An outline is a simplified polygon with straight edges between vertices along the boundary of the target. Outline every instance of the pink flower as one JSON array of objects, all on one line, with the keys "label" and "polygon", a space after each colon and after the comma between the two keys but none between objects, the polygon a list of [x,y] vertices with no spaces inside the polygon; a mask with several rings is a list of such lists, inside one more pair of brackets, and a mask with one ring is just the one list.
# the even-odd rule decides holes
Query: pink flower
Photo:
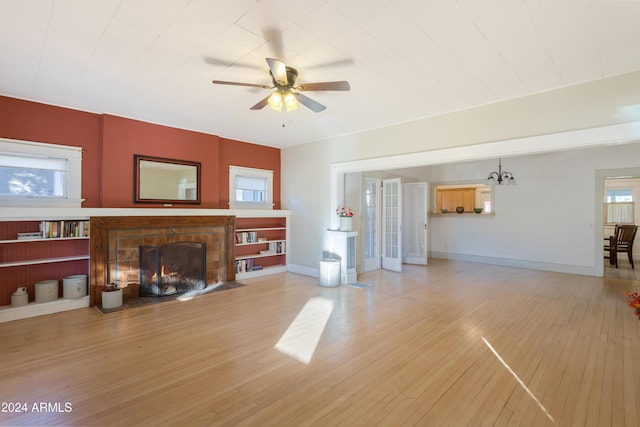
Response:
[{"label": "pink flower", "polygon": [[340,217],[353,217],[354,215],[353,211],[349,208],[342,207],[337,209],[336,210],[336,214]]}]

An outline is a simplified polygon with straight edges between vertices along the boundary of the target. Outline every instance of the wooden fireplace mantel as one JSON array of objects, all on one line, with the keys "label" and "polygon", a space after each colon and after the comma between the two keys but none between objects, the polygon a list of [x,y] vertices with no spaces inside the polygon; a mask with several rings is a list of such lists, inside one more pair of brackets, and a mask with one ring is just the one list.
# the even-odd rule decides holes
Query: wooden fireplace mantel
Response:
[{"label": "wooden fireplace mantel", "polygon": [[101,292],[108,281],[108,263],[113,260],[109,260],[109,239],[110,233],[138,229],[147,230],[168,229],[174,227],[222,227],[224,231],[224,247],[225,251],[224,262],[225,275],[221,280],[228,281],[235,281],[234,236],[234,216],[226,215],[222,216],[92,216],[90,220],[90,305],[92,306],[100,303]]}]

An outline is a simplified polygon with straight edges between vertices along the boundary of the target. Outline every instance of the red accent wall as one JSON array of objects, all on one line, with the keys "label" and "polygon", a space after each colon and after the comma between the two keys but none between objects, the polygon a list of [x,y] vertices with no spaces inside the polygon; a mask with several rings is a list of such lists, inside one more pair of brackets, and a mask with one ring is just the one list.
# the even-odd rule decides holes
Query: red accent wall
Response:
[{"label": "red accent wall", "polygon": [[[13,139],[83,147],[82,187],[83,207],[160,207],[161,205],[133,204],[133,155],[137,154],[201,162],[201,204],[190,206],[178,205],[174,207],[213,208],[228,208],[228,183],[229,164],[274,170],[274,201],[276,209],[280,208],[280,149],[221,138],[217,136],[174,128],[115,116],[92,113],[0,96],[0,137]],[[34,283],[40,280],[64,277],[73,274],[88,274],[88,261],[81,261],[4,268],[0,269],[0,306],[10,304],[10,296],[18,286],[28,286],[31,301],[34,297]],[[37,252],[44,248],[57,252],[61,248],[77,251],[77,245],[87,245],[87,240],[65,242],[49,247],[47,242],[29,243],[17,243],[0,247],[0,259],[33,259],[43,254]],[[14,239],[18,231],[37,231],[38,221],[28,223],[0,222],[0,239]],[[81,253],[87,253],[88,249],[84,246]]]},{"label": "red accent wall", "polygon": [[281,163],[280,150],[276,148],[259,145],[222,138],[220,138],[220,157],[219,192],[220,208],[228,208],[229,196],[229,166],[241,166],[261,169],[274,170],[273,183],[273,191],[274,209],[281,209],[280,180],[280,169]]},{"label": "red accent wall", "polygon": [[176,207],[211,208],[228,208],[228,166],[232,165],[274,170],[274,201],[276,210],[280,208],[280,149],[223,138],[213,135],[180,129],[104,114],[98,114],[0,96],[0,137],[83,147],[82,196],[85,200],[82,207],[159,207],[163,205],[133,204],[133,154],[200,161],[202,166],[201,205],[173,206]]},{"label": "red accent wall", "polygon": [[109,115],[103,115],[103,184],[103,207],[161,207],[163,204],[134,204],[133,199],[134,186],[133,181],[134,166],[133,155],[140,154],[181,160],[201,162],[201,205],[177,205],[173,207],[219,208],[219,187],[216,183],[219,172],[219,138],[213,135],[162,126]]},{"label": "red accent wall", "polygon": [[101,115],[12,98],[0,96],[0,136],[5,138],[83,147],[82,196],[85,200],[83,207],[100,207],[100,137],[102,120]]}]

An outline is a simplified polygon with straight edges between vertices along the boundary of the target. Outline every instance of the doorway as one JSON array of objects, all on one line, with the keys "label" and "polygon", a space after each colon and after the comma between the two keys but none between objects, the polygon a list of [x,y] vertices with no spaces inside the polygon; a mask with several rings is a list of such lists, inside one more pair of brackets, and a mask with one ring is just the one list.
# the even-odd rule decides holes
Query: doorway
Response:
[{"label": "doorway", "polygon": [[[623,176],[617,177],[605,177],[604,182],[603,234],[605,239],[615,234],[615,224],[640,224],[640,209],[636,208],[637,201],[640,200],[640,176]],[[626,254],[618,254],[618,268],[611,265],[608,260],[604,258],[603,277],[633,280],[640,280],[640,269],[633,269]],[[633,245],[634,264],[638,264],[638,256],[640,252],[640,240],[636,238]]]},{"label": "doorway", "polygon": [[361,230],[363,234],[361,254],[362,258],[362,273],[383,268],[394,271],[401,272],[403,263],[411,264],[427,265],[428,244],[427,233],[428,198],[428,184],[423,182],[419,183],[403,183],[400,178],[383,179],[378,177],[364,176],[362,180],[362,206],[364,215]]},{"label": "doorway", "polygon": [[421,182],[419,183],[407,183],[403,184],[403,240],[403,262],[409,264],[428,265],[428,208],[429,204],[428,195],[429,188],[427,183]]}]

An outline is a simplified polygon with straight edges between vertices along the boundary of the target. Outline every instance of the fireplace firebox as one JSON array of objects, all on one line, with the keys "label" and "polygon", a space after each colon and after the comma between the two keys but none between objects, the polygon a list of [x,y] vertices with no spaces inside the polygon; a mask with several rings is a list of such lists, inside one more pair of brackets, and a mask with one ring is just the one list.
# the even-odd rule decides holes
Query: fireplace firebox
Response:
[{"label": "fireplace firebox", "polygon": [[159,246],[139,246],[139,260],[140,264],[139,275],[139,296],[165,296],[179,294],[191,291],[200,290],[206,288],[206,242],[175,242]]}]

